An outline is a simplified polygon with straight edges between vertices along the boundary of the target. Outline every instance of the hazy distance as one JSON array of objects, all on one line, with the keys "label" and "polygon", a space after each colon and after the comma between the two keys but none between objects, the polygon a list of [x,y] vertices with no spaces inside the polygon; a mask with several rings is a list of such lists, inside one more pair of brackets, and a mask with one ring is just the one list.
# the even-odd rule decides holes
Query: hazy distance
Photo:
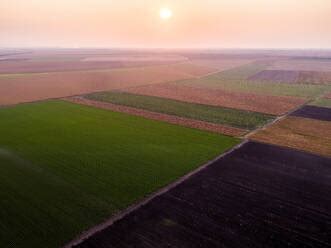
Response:
[{"label": "hazy distance", "polygon": [[[265,48],[331,48],[331,0],[181,0],[56,0],[0,0],[0,47],[88,47],[155,48]],[[167,14],[168,9],[172,12]]]}]

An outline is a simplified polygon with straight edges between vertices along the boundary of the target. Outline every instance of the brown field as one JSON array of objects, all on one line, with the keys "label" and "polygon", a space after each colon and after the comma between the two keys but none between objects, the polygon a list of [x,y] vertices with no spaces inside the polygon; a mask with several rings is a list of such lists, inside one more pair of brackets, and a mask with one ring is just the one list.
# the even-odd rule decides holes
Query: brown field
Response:
[{"label": "brown field", "polygon": [[173,124],[198,129],[205,130],[217,133],[219,133],[231,136],[241,136],[248,132],[246,130],[232,127],[216,124],[206,122],[197,120],[189,119],[181,117],[153,112],[140,109],[103,102],[91,100],[81,97],[72,97],[70,98],[66,98],[65,100],[75,103],[80,104],[91,106],[99,108],[111,110],[117,112],[127,113],[132,115],[139,116],[149,119],[155,120],[162,121]]},{"label": "brown field", "polygon": [[199,103],[209,105],[226,107],[251,111],[264,113],[277,115],[281,115],[297,107],[305,102],[305,100],[301,98],[285,96],[270,96],[247,93],[230,92],[221,90],[214,90],[169,84],[159,84],[157,85],[153,85],[129,88],[124,90],[124,91],[136,94],[154,96],[162,97],[187,102]]},{"label": "brown field", "polygon": [[277,61],[270,67],[267,69],[274,70],[280,70],[301,71],[322,71],[331,72],[331,60],[323,59],[289,59],[285,60],[279,60]]},{"label": "brown field", "polygon": [[327,156],[331,156],[331,122],[325,121],[321,121],[312,119],[308,119],[299,117],[288,117],[285,119],[281,120],[273,125],[250,136],[249,138],[253,140],[284,146],[298,149]]},{"label": "brown field", "polygon": [[107,69],[127,67],[138,67],[158,65],[163,65],[173,63],[177,63],[173,61],[164,61],[160,60],[154,61],[125,61],[121,60],[117,61],[88,61],[70,60],[66,60],[52,60],[48,61],[36,60],[29,61],[23,60],[6,60],[0,61],[0,73],[4,74],[21,73],[30,73],[53,72],[67,71],[88,70],[92,70]]},{"label": "brown field", "polygon": [[324,97],[328,99],[331,99],[331,92],[327,93]]},{"label": "brown field", "polygon": [[188,61],[188,59],[182,56],[177,55],[157,54],[107,54],[103,55],[97,54],[73,54],[67,53],[62,54],[42,53],[41,54],[29,53],[25,54],[21,54],[8,56],[3,56],[0,60],[0,73],[6,74],[7,73],[28,73],[49,72],[85,70],[108,69],[126,67],[137,67],[157,65],[165,65]]},{"label": "brown field", "polygon": [[[162,66],[110,70],[90,71],[60,72],[34,74],[4,75],[0,76],[0,105],[6,105],[39,100],[52,98],[56,98],[107,90],[124,88],[147,84],[159,83],[187,79],[194,78],[197,73],[193,71],[198,67],[185,64],[180,65]],[[203,69],[198,73],[202,73]]]}]

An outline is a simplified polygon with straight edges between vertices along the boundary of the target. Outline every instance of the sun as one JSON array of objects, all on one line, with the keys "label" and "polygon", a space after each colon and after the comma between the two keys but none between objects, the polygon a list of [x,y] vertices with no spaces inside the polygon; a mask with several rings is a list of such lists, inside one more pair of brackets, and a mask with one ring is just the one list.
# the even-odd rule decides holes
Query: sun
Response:
[{"label": "sun", "polygon": [[161,8],[160,11],[160,18],[164,20],[169,19],[171,18],[173,14],[171,9],[167,8]]}]

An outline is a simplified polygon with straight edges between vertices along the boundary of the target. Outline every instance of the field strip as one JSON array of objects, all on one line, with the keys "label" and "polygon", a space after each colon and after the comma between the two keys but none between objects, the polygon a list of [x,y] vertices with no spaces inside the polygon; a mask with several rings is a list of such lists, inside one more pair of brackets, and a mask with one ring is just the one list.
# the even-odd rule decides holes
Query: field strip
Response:
[{"label": "field strip", "polygon": [[153,120],[162,121],[173,124],[193,128],[219,133],[231,136],[242,136],[248,132],[247,130],[228,126],[216,124],[198,120],[190,119],[182,117],[160,113],[145,110],[136,108],[109,103],[87,99],[80,96],[76,96],[78,97],[64,98],[64,100],[75,103],[105,109],[111,110],[116,112],[120,112],[142,117]]},{"label": "field strip", "polygon": [[165,187],[153,193],[149,196],[143,200],[129,207],[123,211],[100,224],[91,228],[64,246],[63,248],[70,248],[79,244],[90,237],[112,225],[116,222],[122,219],[129,214],[145,205],[155,198],[165,193],[179,185],[183,182],[199,172],[205,169],[210,165],[229,154],[238,149],[248,142],[248,140],[244,140],[244,141],[232,148],[226,152],[213,159],[182,177]]},{"label": "field strip", "polygon": [[247,133],[244,137],[244,138],[249,139],[249,137],[257,133],[262,130],[264,130],[280,121],[288,116],[289,116],[293,113],[301,108],[306,105],[313,101],[314,101],[314,99],[310,99],[312,100],[307,101],[301,105],[290,111],[285,114],[286,115],[279,116],[270,122],[263,126],[254,130],[251,132]]}]

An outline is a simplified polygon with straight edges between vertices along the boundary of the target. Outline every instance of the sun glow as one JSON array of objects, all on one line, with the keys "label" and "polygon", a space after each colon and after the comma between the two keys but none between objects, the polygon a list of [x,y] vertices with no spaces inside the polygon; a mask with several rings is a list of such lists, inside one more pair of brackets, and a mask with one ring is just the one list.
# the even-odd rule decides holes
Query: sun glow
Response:
[{"label": "sun glow", "polygon": [[172,13],[171,9],[167,8],[163,8],[161,9],[159,15],[160,13],[160,18],[166,20],[166,19],[170,19],[172,17],[173,13]]}]

